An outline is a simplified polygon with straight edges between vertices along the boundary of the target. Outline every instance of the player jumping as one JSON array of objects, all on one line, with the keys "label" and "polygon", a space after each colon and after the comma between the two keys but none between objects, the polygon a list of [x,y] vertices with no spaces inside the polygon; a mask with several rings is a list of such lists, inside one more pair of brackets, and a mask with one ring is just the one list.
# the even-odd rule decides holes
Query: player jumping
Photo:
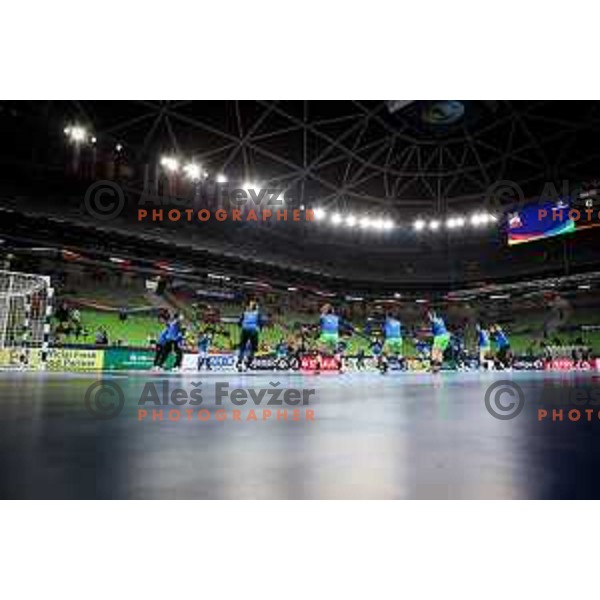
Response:
[{"label": "player jumping", "polygon": [[387,313],[383,328],[385,339],[383,347],[383,351],[379,357],[378,366],[382,374],[388,373],[389,365],[389,357],[393,356],[400,364],[403,358],[402,355],[403,351],[402,328],[401,322],[391,313]]},{"label": "player jumping", "polygon": [[440,371],[443,361],[444,353],[447,348],[450,341],[450,335],[446,327],[444,320],[433,311],[428,311],[428,318],[430,322],[433,336],[433,342],[431,350],[431,372],[435,373]]}]

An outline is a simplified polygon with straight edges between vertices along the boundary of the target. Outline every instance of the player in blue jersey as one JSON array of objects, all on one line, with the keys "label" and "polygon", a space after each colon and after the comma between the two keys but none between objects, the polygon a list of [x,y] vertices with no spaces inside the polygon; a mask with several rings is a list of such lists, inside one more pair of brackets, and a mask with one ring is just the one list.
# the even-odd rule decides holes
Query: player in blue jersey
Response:
[{"label": "player in blue jersey", "polygon": [[441,368],[443,361],[444,353],[448,346],[450,341],[450,335],[446,327],[444,320],[434,311],[432,310],[428,312],[428,318],[430,322],[433,338],[433,342],[431,350],[431,372],[438,372]]},{"label": "player in blue jersey", "polygon": [[378,333],[372,337],[369,347],[372,355],[375,360],[377,367],[380,368],[383,353],[384,343]]},{"label": "player in blue jersey", "polygon": [[340,318],[335,312],[333,308],[330,304],[326,304],[321,308],[320,323],[320,335],[318,339],[318,344],[321,351],[327,352],[334,354],[338,345],[339,339],[339,334]]},{"label": "player in blue jersey", "polygon": [[259,339],[260,331],[264,324],[264,319],[260,311],[256,301],[250,301],[245,310],[240,317],[239,324],[241,328],[241,333],[239,350],[236,368],[240,371],[251,368],[254,358],[259,346]]},{"label": "player in blue jersey", "polygon": [[512,354],[510,344],[508,337],[500,325],[497,324],[492,326],[490,330],[496,347],[496,360],[499,366],[503,369],[509,369],[512,365]]},{"label": "player in blue jersey", "polygon": [[319,372],[321,367],[321,354],[332,355],[336,358],[341,372],[343,369],[343,362],[340,354],[338,354],[339,338],[339,332],[341,323],[341,319],[336,313],[333,307],[329,304],[325,304],[321,309],[319,324],[320,332],[318,340],[317,372]]},{"label": "player in blue jersey", "polygon": [[167,342],[168,326],[166,325],[156,340],[155,357],[153,369],[157,370],[161,369],[165,359],[165,353],[167,349]]},{"label": "player in blue jersey", "polygon": [[275,348],[276,359],[279,360],[286,359],[288,356],[288,352],[289,346],[285,338],[281,337]]},{"label": "player in blue jersey", "polygon": [[186,336],[187,332],[181,321],[180,317],[179,327],[175,333],[172,341],[171,348],[175,355],[175,360],[172,371],[179,371],[181,368],[183,359],[183,355],[186,342]]},{"label": "player in blue jersey", "polygon": [[282,336],[278,342],[275,347],[275,367],[277,370],[289,368],[289,364],[288,360],[290,356],[290,346],[286,338]]},{"label": "player in blue jersey", "polygon": [[161,346],[162,350],[156,366],[162,368],[172,351],[175,355],[174,369],[178,370],[181,366],[183,355],[182,347],[184,342],[183,321],[182,316],[176,314],[173,318],[169,320],[159,340],[165,341]]},{"label": "player in blue jersey", "polygon": [[478,339],[479,363],[479,369],[485,369],[489,368],[490,360],[489,362],[491,350],[490,335],[489,330],[486,329],[477,323],[476,328]]},{"label": "player in blue jersey", "polygon": [[198,353],[197,370],[200,371],[205,364],[207,370],[211,370],[210,359],[209,354],[213,339],[213,335],[210,330],[206,330],[202,332],[198,339],[197,346]]},{"label": "player in blue jersey", "polygon": [[389,370],[389,359],[392,355],[399,363],[402,359],[403,346],[402,333],[402,326],[400,321],[393,313],[388,313],[383,324],[384,341],[383,350],[378,359],[378,366],[383,375]]}]

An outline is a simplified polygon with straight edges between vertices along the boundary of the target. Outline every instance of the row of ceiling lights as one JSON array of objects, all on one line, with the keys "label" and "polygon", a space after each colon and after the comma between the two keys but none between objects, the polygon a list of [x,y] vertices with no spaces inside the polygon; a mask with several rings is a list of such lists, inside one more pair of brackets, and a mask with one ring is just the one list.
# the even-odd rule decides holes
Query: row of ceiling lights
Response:
[{"label": "row of ceiling lights", "polygon": [[335,212],[330,215],[322,208],[316,208],[314,211],[314,216],[317,221],[328,222],[335,226],[346,226],[351,228],[358,227],[364,229],[391,230],[395,227],[394,221],[389,218],[374,218],[366,216],[360,216],[351,214],[345,216],[338,212]]},{"label": "row of ceiling lights", "polygon": [[[390,217],[374,217],[354,215],[343,215],[339,212],[334,212],[330,215],[322,208],[315,208],[314,215],[316,220],[330,223],[335,226],[343,226],[368,230],[390,231],[397,226]],[[438,219],[432,219],[428,221],[421,219],[414,220],[413,227],[414,231],[438,231],[444,224],[447,229],[460,229],[469,224],[475,227],[479,227],[491,224],[497,221],[497,217],[488,213],[476,213],[469,217],[454,216],[447,219],[443,222]],[[192,162],[182,163],[176,156],[163,156],[160,161],[161,166],[170,174],[174,175],[182,171],[189,180],[196,181],[208,178],[209,174],[200,164]],[[95,136],[90,136],[85,128],[77,125],[65,127],[64,132],[73,143],[78,144],[89,142],[93,144],[98,140]],[[261,185],[248,181],[242,184],[242,189],[259,189]],[[215,179],[217,183],[227,183],[227,177],[222,174],[217,174]],[[120,152],[123,148],[121,144],[117,144],[115,149]]]},{"label": "row of ceiling lights", "polygon": [[[64,133],[67,137],[69,141],[77,146],[88,143],[93,145],[97,143],[97,137],[94,135],[89,133],[85,127],[78,125],[72,125],[64,128]],[[118,142],[115,146],[115,150],[120,153],[123,149],[123,145]]]},{"label": "row of ceiling lights", "polygon": [[434,219],[427,221],[423,219],[417,219],[413,224],[413,229],[417,231],[422,231],[427,230],[436,231],[444,226],[448,229],[460,229],[468,225],[479,227],[492,224],[497,221],[497,217],[492,214],[484,212],[473,213],[470,217],[464,216],[453,216],[448,218],[443,222],[438,219]]},{"label": "row of ceiling lights", "polygon": [[[345,216],[338,212],[334,212],[329,214],[322,208],[318,208],[313,212],[316,220],[330,223],[335,226],[346,226],[351,228],[358,227],[365,229],[370,229],[389,230],[393,229],[397,226],[391,218],[373,218],[366,216],[360,216],[352,214]],[[444,226],[448,229],[460,229],[468,225],[479,227],[492,224],[497,221],[497,217],[489,213],[481,212],[477,212],[469,217],[457,216],[450,217],[444,221],[437,219],[432,219],[428,221],[421,219],[417,219],[413,224],[413,229],[420,232],[425,230],[436,231],[440,229]]]},{"label": "row of ceiling lights", "polygon": [[[181,171],[184,173],[187,178],[193,181],[198,181],[209,177],[209,173],[202,168],[202,165],[193,162],[189,162],[182,164],[176,157],[170,156],[163,156],[160,161],[161,166],[170,174],[174,175]],[[221,174],[217,174],[216,179],[216,183],[226,183],[227,179],[225,175]],[[246,182],[242,187],[245,189],[257,189],[257,185],[251,182]]]},{"label": "row of ceiling lights", "polygon": [[[192,161],[182,164],[179,159],[173,156],[163,156],[159,162],[168,174],[175,174],[182,171],[189,180],[196,181],[208,178],[209,173],[203,169],[201,165]],[[89,133],[86,128],[80,125],[69,125],[63,130],[69,141],[75,145],[90,144],[96,144],[97,137]],[[223,175],[219,173],[216,177],[217,183],[227,183],[227,178]],[[257,185],[251,182],[247,182],[242,186],[246,189],[257,189]],[[114,149],[118,152],[123,150],[122,144],[117,143]]]}]

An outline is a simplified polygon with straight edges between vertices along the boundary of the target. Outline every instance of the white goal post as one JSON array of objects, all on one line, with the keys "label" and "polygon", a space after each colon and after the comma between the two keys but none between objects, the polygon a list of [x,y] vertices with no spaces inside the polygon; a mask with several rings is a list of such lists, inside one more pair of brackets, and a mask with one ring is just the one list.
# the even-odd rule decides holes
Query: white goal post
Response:
[{"label": "white goal post", "polygon": [[50,277],[39,275],[0,270],[0,368],[23,368],[44,369],[48,356],[51,320],[53,309],[54,290],[51,286]]}]

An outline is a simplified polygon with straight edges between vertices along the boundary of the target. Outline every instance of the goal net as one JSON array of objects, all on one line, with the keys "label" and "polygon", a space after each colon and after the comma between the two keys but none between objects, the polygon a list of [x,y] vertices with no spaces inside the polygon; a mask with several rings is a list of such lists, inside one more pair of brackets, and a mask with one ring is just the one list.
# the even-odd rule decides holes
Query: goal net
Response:
[{"label": "goal net", "polygon": [[53,289],[50,282],[50,277],[0,270],[0,368],[21,368],[44,369],[47,359],[52,311]]}]

